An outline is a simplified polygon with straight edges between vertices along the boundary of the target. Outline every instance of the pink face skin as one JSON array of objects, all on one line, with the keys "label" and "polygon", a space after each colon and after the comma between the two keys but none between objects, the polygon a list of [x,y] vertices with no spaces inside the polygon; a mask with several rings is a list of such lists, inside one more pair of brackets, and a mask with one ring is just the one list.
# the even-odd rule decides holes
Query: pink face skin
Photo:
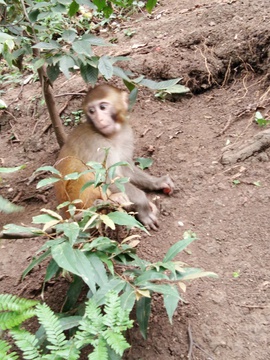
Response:
[{"label": "pink face skin", "polygon": [[119,124],[115,122],[114,117],[115,119],[115,110],[113,105],[109,102],[98,100],[90,104],[90,105],[87,110],[87,115],[89,119],[90,119],[94,126],[99,132],[105,136],[109,136],[112,135],[120,130],[120,126]]}]

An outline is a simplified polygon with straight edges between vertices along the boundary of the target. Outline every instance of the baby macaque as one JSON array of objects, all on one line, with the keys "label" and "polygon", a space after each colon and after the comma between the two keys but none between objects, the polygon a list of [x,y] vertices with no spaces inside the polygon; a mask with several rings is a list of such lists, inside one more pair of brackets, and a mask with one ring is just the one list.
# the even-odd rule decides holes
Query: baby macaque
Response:
[{"label": "baby macaque", "polygon": [[[56,166],[63,176],[70,173],[86,171],[88,168],[85,164],[90,161],[103,162],[105,153],[102,148],[110,148],[107,158],[107,167],[121,161],[129,162],[133,168],[126,166],[118,166],[116,172],[117,176],[130,178],[130,182],[125,184],[125,194],[121,194],[115,186],[110,185],[111,198],[116,200],[121,199],[128,200],[132,205],[127,209],[137,211],[137,217],[144,225],[156,230],[158,226],[157,213],[156,206],[148,200],[147,196],[143,190],[162,190],[167,194],[172,194],[174,188],[174,184],[169,175],[165,175],[159,178],[150,175],[143,171],[133,164],[133,155],[134,149],[133,132],[127,119],[128,101],[128,94],[112,86],[106,84],[97,86],[88,92],[83,103],[83,108],[87,121],[77,126],[68,137],[66,142],[60,151]],[[95,188],[91,186],[87,188],[82,192],[80,190],[85,183],[95,179],[92,173],[83,174],[78,180],[59,181],[55,183],[56,196],[59,203],[81,199],[82,202],[75,205],[79,208],[88,208],[98,199],[103,199],[102,192],[99,187]],[[69,217],[69,213],[65,211],[64,218]]]}]

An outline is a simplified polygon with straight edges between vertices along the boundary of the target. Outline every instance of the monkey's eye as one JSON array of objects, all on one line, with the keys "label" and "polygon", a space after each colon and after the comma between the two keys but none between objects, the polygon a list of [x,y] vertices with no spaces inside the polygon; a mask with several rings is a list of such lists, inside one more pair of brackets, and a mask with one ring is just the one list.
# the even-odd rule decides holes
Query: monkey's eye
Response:
[{"label": "monkey's eye", "polygon": [[89,109],[89,113],[92,114],[96,113],[95,112],[95,108],[94,107],[90,107]]},{"label": "monkey's eye", "polygon": [[101,103],[100,106],[100,110],[106,110],[106,109],[108,105],[107,103]]}]

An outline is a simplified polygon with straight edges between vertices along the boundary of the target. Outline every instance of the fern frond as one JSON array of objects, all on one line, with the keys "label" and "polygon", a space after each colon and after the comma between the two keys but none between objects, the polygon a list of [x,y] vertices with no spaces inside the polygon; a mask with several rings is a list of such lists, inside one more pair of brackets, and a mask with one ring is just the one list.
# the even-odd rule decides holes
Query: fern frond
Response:
[{"label": "fern frond", "polygon": [[38,339],[33,335],[27,331],[25,330],[18,329],[14,329],[10,331],[11,336],[14,338],[16,344],[22,351],[24,356],[23,358],[28,360],[40,359],[40,353],[38,343]]},{"label": "fern frond", "polygon": [[106,314],[104,318],[104,324],[109,327],[113,328],[118,322],[118,314],[123,312],[123,309],[121,309],[120,299],[117,293],[112,291],[107,294],[106,299],[106,304],[104,310]]},{"label": "fern frond", "polygon": [[16,296],[9,294],[0,294],[0,311],[6,311],[23,312],[27,309],[28,309],[38,304],[38,301],[25,299],[26,298],[19,298]]},{"label": "fern frond", "polygon": [[95,346],[94,351],[88,356],[89,360],[108,360],[109,356],[108,357],[108,352],[106,342],[104,339],[105,338],[99,338],[98,341],[97,345]]},{"label": "fern frond", "polygon": [[36,313],[34,309],[29,309],[22,312],[14,312],[16,311],[4,312],[0,313],[0,329],[4,330],[19,326],[21,324],[26,320],[36,315]]},{"label": "fern frond", "polygon": [[103,323],[108,327],[112,328],[114,331],[119,333],[128,329],[132,327],[133,325],[133,320],[129,320],[129,315],[130,311],[126,310],[123,310],[121,306],[121,301],[119,295],[115,292],[110,292],[106,297],[106,304],[104,309],[105,313]]},{"label": "fern frond", "polygon": [[94,330],[96,332],[101,330],[102,328],[103,321],[102,318],[101,308],[98,306],[96,304],[93,300],[90,299],[86,304],[85,315],[85,317],[91,320],[91,323],[94,328],[96,328],[96,331]]},{"label": "fern frond", "polygon": [[62,349],[54,352],[50,355],[46,355],[45,357],[42,357],[42,359],[51,359],[53,360],[58,359],[62,359],[75,360],[79,359],[80,355],[80,352],[76,347],[74,343],[74,342],[69,341],[67,344],[65,349]]},{"label": "fern frond", "polygon": [[59,321],[57,317],[49,307],[45,304],[38,304],[36,308],[36,313],[40,323],[42,324],[45,330],[47,337],[48,342],[53,345],[48,345],[47,348],[54,351],[60,350],[66,346],[67,342],[67,341],[63,332],[63,330]]},{"label": "fern frond", "polygon": [[14,352],[8,354],[8,350],[9,351],[11,347],[6,341],[2,340],[0,340],[0,359],[3,360],[15,360],[19,358],[19,356]]},{"label": "fern frond", "polygon": [[104,331],[104,336],[108,344],[115,352],[121,356],[122,356],[125,350],[129,348],[130,348],[130,346],[122,334],[114,332],[113,330],[107,329],[108,330]]}]

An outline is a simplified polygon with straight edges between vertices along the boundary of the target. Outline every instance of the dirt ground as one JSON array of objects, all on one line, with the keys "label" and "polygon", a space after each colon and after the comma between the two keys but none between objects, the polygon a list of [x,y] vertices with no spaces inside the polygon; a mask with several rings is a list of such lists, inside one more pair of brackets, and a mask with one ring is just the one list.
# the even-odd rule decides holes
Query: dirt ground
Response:
[{"label": "dirt ground", "polygon": [[[163,102],[157,100],[149,90],[141,88],[137,103],[131,115],[131,121],[136,137],[136,156],[150,157],[149,148],[154,147],[152,173],[158,175],[169,173],[175,181],[177,191],[170,197],[161,194],[160,230],[142,238],[138,251],[140,255],[152,261],[160,259],[171,245],[182,238],[183,232],[190,229],[200,238],[189,247],[189,253],[183,253],[180,259],[194,266],[216,272],[220,278],[198,280],[188,283],[185,299],[188,303],[178,307],[171,326],[159,297],[155,297],[147,341],[143,340],[136,326],[128,335],[131,346],[124,359],[148,360],[187,359],[191,347],[190,359],[203,360],[270,360],[270,223],[268,218],[270,195],[270,151],[267,144],[246,159],[223,165],[220,160],[224,151],[232,144],[236,150],[244,146],[255,135],[263,131],[254,121],[256,111],[260,111],[265,118],[270,118],[270,1],[232,0],[171,0],[160,4],[149,17],[139,12],[129,21],[102,35],[109,39],[113,37],[119,41],[108,50],[110,54],[127,55],[132,59],[127,66],[135,73],[157,80],[182,77],[182,83],[190,87],[193,94]],[[7,176],[1,186],[1,194],[25,207],[24,213],[1,215],[1,223],[30,223],[32,216],[37,214],[40,208],[54,208],[56,204],[52,190],[36,191],[37,178],[31,181],[31,173],[41,165],[54,164],[58,149],[52,129],[44,130],[49,121],[45,108],[41,103],[40,86],[36,83],[25,85],[19,98],[20,87],[2,84],[3,98],[10,106],[7,112],[1,114],[0,145],[2,166],[28,165],[22,172]],[[26,267],[35,251],[40,247],[42,240],[0,240],[0,291],[39,299],[45,267],[36,268],[22,284],[18,281],[22,271]],[[57,279],[46,286],[45,299],[54,310],[59,310],[65,295],[65,282]],[[54,86],[55,94],[77,92],[87,87],[77,75],[68,80],[60,78]],[[68,102],[65,115],[81,108],[81,97]],[[70,96],[60,96],[59,109],[65,104]],[[124,28],[135,32],[131,38],[124,34]]]}]

